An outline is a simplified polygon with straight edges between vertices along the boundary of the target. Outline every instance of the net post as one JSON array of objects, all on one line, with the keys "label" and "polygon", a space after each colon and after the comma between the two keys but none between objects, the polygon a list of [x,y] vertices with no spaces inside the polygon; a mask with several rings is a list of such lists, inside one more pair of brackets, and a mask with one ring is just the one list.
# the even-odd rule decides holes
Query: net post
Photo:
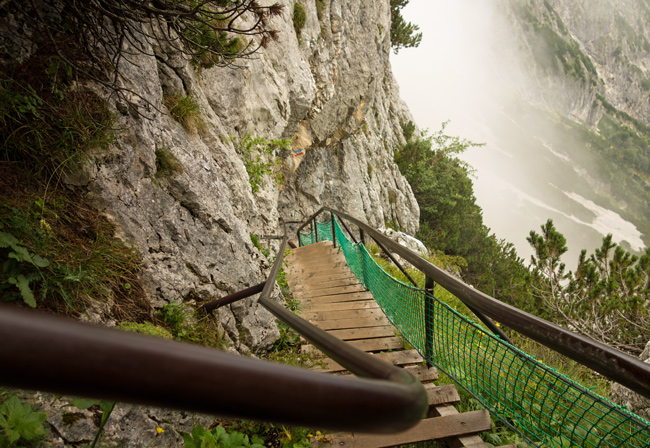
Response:
[{"label": "net post", "polygon": [[331,218],[332,234],[333,246],[336,247],[336,236],[335,221],[335,217],[334,213],[331,213]]},{"label": "net post", "polygon": [[425,359],[427,367],[432,367],[430,360],[433,359],[433,329],[434,309],[433,296],[435,285],[434,280],[427,276],[425,278],[425,311],[424,315],[425,325]]},{"label": "net post", "polygon": [[313,223],[314,232],[315,236],[315,241],[318,242],[319,242],[318,227],[317,228],[318,223],[316,218],[314,218]]},{"label": "net post", "polygon": [[365,245],[365,234],[363,229],[359,229],[360,236],[360,240],[359,238],[361,244]]}]

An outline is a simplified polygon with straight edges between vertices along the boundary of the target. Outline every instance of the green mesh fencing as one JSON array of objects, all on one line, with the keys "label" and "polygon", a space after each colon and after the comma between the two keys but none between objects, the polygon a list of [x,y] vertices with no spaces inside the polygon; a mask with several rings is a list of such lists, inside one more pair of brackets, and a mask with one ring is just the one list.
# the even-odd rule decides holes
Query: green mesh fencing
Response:
[{"label": "green mesh fencing", "polygon": [[[625,409],[598,395],[498,338],[435,298],[392,277],[379,266],[363,245],[351,243],[336,222],[335,228],[337,245],[341,248],[352,271],[371,292],[391,322],[397,327],[412,346],[428,361],[446,373],[481,402],[494,415],[528,439],[535,446],[566,448],[581,447],[597,448],[612,447],[650,448],[650,423]],[[319,241],[332,240],[331,222],[317,224]],[[299,236],[301,245],[312,244],[316,239],[313,231]]]}]

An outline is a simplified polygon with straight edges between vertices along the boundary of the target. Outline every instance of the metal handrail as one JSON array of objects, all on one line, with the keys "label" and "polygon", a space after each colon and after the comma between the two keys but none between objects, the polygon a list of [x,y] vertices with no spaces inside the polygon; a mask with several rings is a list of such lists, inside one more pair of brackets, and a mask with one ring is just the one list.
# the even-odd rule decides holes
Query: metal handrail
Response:
[{"label": "metal handrail", "polygon": [[272,301],[270,297],[282,260],[288,237],[285,231],[279,252],[258,302],[341,365],[362,378],[341,377],[243,357],[182,343],[129,333],[5,305],[0,306],[0,385],[85,396],[256,420],[324,429],[381,433],[399,432],[413,426],[427,414],[428,395],[421,383],[406,371],[378,359],[330,335]]},{"label": "metal handrail", "polygon": [[465,305],[526,336],[629,388],[650,399],[650,366],[634,357],[523,311],[499,301],[466,284],[363,222],[348,215],[328,207],[323,207],[309,218],[316,219],[321,212],[333,213],[357,226],[414,266],[462,301]]}]

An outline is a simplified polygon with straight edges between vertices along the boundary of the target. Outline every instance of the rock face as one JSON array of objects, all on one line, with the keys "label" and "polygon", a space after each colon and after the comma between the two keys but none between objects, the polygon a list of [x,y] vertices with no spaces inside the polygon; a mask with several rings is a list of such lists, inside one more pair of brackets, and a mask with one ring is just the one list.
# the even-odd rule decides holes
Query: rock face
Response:
[{"label": "rock face", "polygon": [[[279,30],[279,40],[232,68],[194,69],[190,62],[161,41],[139,41],[144,53],[122,60],[123,87],[131,92],[129,101],[139,106],[142,116],[106,93],[109,105],[117,115],[118,136],[107,149],[98,149],[81,168],[64,179],[67,186],[87,192],[88,200],[116,225],[118,236],[142,255],[144,288],[154,306],[191,301],[201,302],[226,295],[265,280],[270,265],[250,236],[280,233],[279,218],[301,219],[323,205],[332,205],[378,227],[392,221],[410,233],[417,231],[419,210],[411,189],[393,162],[393,151],[403,139],[402,126],[412,119],[401,99],[389,65],[390,8],[386,0],[301,0],[308,19],[299,37],[292,23],[294,0],[279,0],[284,6],[283,14],[270,20],[269,28]],[[269,346],[279,335],[273,316],[250,298],[217,310],[225,336],[240,353]],[[122,438],[125,446],[183,446],[179,435],[168,431],[156,437],[155,425],[172,419],[162,411],[119,406],[112,416],[107,438]],[[248,134],[269,139],[290,139],[293,147],[277,154],[284,180],[280,185],[266,174],[259,191],[253,194],[245,164],[233,141]],[[49,406],[53,444],[87,443],[94,434],[93,416],[84,411],[72,423],[82,428],[74,434],[60,421],[67,410],[58,402]],[[182,125],[172,117],[165,100],[174,95],[192,98],[201,111]],[[185,421],[177,427],[187,430],[203,420]],[[163,169],[171,161],[174,169]],[[135,430],[132,421],[141,422]]]},{"label": "rock face", "polygon": [[[644,397],[621,385],[616,383],[612,385],[611,391],[612,399],[621,405],[626,406],[629,410],[642,417],[650,421],[650,399]],[[643,362],[650,364],[650,340],[639,358]]]},{"label": "rock face", "polygon": [[615,108],[645,123],[650,123],[649,81],[650,69],[650,7],[644,2],[633,0],[595,0],[587,3],[562,0],[505,0],[500,3],[508,15],[508,22],[512,24],[520,52],[526,56],[526,61],[522,66],[527,75],[518,79],[534,80],[519,90],[532,104],[592,126],[596,125],[606,109],[597,96],[602,97]]},{"label": "rock face", "polygon": [[[154,305],[191,300],[204,301],[259,283],[265,278],[269,263],[252,243],[250,235],[279,234],[278,218],[301,219],[323,204],[337,207],[377,226],[393,221],[409,232],[417,231],[419,211],[409,186],[392,161],[394,148],[403,140],[401,126],[411,119],[399,97],[389,64],[390,6],[384,1],[326,1],[320,12],[312,0],[303,3],[308,18],[299,38],[292,25],[293,1],[284,1],[283,15],[272,19],[269,28],[280,30],[280,39],[247,60],[238,61],[237,67],[195,70],[187,60],[160,42],[140,42],[148,50],[135,61],[125,61],[122,69],[127,88],[135,92],[131,100],[145,110],[146,118],[135,118],[124,104],[115,104],[122,132],[110,150],[97,153],[81,172],[69,178],[68,183],[88,190],[93,203],[116,223],[121,237],[137,248],[143,257],[145,286]],[[251,298],[218,311],[226,334],[240,351],[266,346],[278,336],[272,317]],[[271,139],[292,139],[292,149],[277,154],[285,181],[279,185],[267,174],[259,192],[253,194],[242,158],[231,141],[244,134]],[[169,95],[191,96],[200,106],[200,114],[184,126],[172,118],[164,104]],[[160,157],[171,157],[181,165],[179,169],[162,172]]]}]

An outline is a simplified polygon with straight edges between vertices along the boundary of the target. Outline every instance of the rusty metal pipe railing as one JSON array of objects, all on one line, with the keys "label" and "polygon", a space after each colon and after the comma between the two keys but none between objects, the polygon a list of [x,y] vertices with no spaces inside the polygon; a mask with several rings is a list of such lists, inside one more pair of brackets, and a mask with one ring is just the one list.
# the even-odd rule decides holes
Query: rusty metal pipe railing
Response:
[{"label": "rusty metal pipe railing", "polygon": [[253,286],[237,292],[224,297],[213,300],[204,304],[200,307],[206,312],[210,312],[222,306],[233,303],[259,293],[262,292],[266,282],[264,282]]},{"label": "rusty metal pipe railing", "polygon": [[354,224],[403,258],[458,298],[469,307],[526,336],[633,390],[650,399],[650,365],[646,364],[638,359],[581,335],[572,332],[564,328],[499,301],[477,290],[439,268],[409,249],[399,244],[363,222],[346,214],[324,206],[316,215],[324,211],[335,213],[339,217]]},{"label": "rusty metal pipe railing", "polygon": [[336,430],[383,433],[403,431],[414,425],[425,416],[428,408],[428,396],[422,384],[404,370],[382,361],[326,333],[269,299],[288,240],[286,230],[275,262],[260,295],[259,303],[344,367],[363,378],[342,377],[236,356],[205,348],[101,327],[5,305],[0,307],[0,384],[8,386],[157,406],[293,425]]},{"label": "rusty metal pipe railing", "polygon": [[400,431],[416,423],[424,414],[419,388],[426,395],[422,386],[413,378],[388,376],[390,381],[382,381],[335,376],[229,354],[198,346],[120,331],[2,304],[0,308],[0,385],[172,408],[190,411],[318,428],[378,432]]}]

